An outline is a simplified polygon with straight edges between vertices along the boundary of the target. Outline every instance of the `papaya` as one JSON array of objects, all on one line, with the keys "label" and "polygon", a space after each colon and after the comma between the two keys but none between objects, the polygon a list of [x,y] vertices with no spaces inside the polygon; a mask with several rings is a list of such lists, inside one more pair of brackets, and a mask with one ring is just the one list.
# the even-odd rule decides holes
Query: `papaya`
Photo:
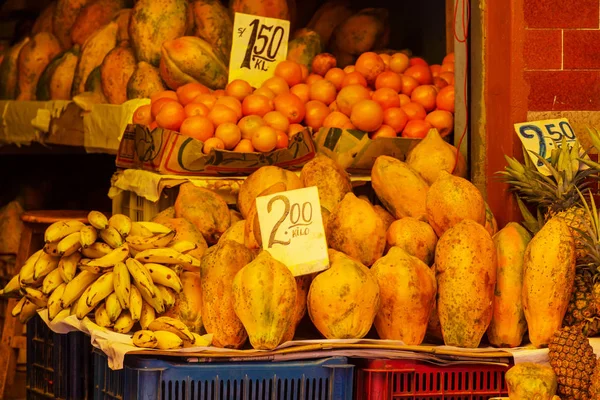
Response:
[{"label": "papaya", "polygon": [[206,331],[213,334],[212,344],[217,347],[226,348],[240,348],[245,342],[248,336],[240,318],[236,314],[234,307],[233,282],[236,275],[241,269],[253,260],[253,253],[241,244],[233,241],[223,241],[207,250],[201,261],[201,285],[202,289],[201,302],[201,314]]},{"label": "papaya", "polygon": [[498,227],[497,222],[493,213],[487,202],[485,202],[485,221],[484,226],[488,232],[492,236],[496,234],[498,230]]},{"label": "papaya", "polygon": [[46,68],[40,77],[37,88],[36,95],[36,99],[40,101],[55,100],[67,100],[71,99],[71,91],[74,73],[79,57],[79,46],[76,45],[69,50],[61,53],[54,58]]},{"label": "papaya", "polygon": [[18,67],[18,75],[17,100],[36,100],[36,93],[38,81],[44,70],[53,58],[61,52],[61,48],[59,43],[55,36],[47,32],[41,32],[35,36],[23,46],[19,54]]},{"label": "papaya", "polygon": [[90,72],[101,65],[105,57],[116,45],[116,39],[118,28],[117,22],[110,22],[103,27],[92,34],[83,45],[81,51],[81,55],[77,67],[73,83],[72,96],[79,94],[85,90],[85,84]]},{"label": "papaya", "polygon": [[294,312],[294,316],[291,323],[283,336],[281,343],[293,340],[297,328],[306,313],[307,307],[307,297],[311,282],[312,282],[312,274],[295,277],[297,290],[296,293],[296,299]]},{"label": "papaya", "polygon": [[174,206],[170,206],[161,211],[153,217],[152,217],[151,221],[159,223],[164,224],[165,221],[169,221],[171,219],[175,218],[175,211]]},{"label": "papaya", "polygon": [[183,218],[175,218],[174,211],[173,207],[173,217],[164,219],[160,223],[176,231],[176,235],[174,241],[186,240],[196,244],[196,249],[192,250],[187,253],[191,256],[201,260],[208,247],[206,241],[202,235],[191,222]]},{"label": "papaya", "polygon": [[371,270],[379,285],[381,304],[374,321],[375,328],[381,339],[396,340],[401,340],[407,345],[418,345],[422,343],[426,333],[436,294],[436,279],[433,271],[422,261],[398,247],[392,247],[387,254],[374,263]]},{"label": "papaya", "polygon": [[216,54],[227,64],[229,63],[232,43],[233,22],[228,11],[219,0],[197,0],[190,3],[191,12],[193,17],[193,25],[191,31],[191,36],[196,36],[204,40],[211,45]]},{"label": "papaya", "polygon": [[422,220],[426,220],[426,199],[429,186],[418,174],[404,162],[388,156],[379,156],[375,161],[371,173],[372,186],[377,196],[387,210],[398,219],[405,217],[413,217]]},{"label": "papaya", "polygon": [[369,332],[380,306],[380,297],[378,283],[372,272],[364,265],[357,260],[333,249],[328,249],[330,268],[317,275],[311,283],[307,299],[307,307],[310,318],[314,325],[326,339],[361,339]]},{"label": "papaya", "polygon": [[335,28],[347,19],[351,17],[354,13],[350,6],[349,0],[332,0],[330,1],[326,1],[314,14],[312,18],[307,25],[307,27],[319,34],[323,44],[329,43],[330,38]]},{"label": "papaya", "polygon": [[91,1],[89,0],[57,0],[56,8],[55,8],[52,20],[53,28],[53,33],[57,38],[63,49],[68,49],[72,47],[73,43],[71,37],[71,30],[82,8]]},{"label": "papaya", "polygon": [[233,209],[228,210],[230,211],[231,223],[233,224],[244,219],[242,215],[237,211]]},{"label": "papaya", "polygon": [[122,42],[109,52],[104,59],[101,65],[101,75],[102,89],[109,103],[114,104],[121,104],[127,100],[127,84],[136,67],[136,61],[131,47],[129,47],[127,42]]},{"label": "papaya", "polygon": [[10,47],[5,54],[0,66],[0,100],[14,100],[17,95],[18,69],[19,55],[23,47],[29,42],[30,38],[26,37],[24,39]]},{"label": "papaya", "polygon": [[395,221],[391,224],[386,234],[386,245],[388,249],[394,246],[401,248],[409,254],[416,257],[428,265],[432,264],[434,260],[435,251],[438,239],[432,227],[427,223],[411,217],[406,217]]},{"label": "papaya", "polygon": [[314,31],[303,28],[302,32],[293,39],[289,41],[288,46],[287,60],[293,61],[306,66],[310,69],[311,67],[312,61],[315,56],[323,51],[323,43],[318,33]]},{"label": "papaya", "polygon": [[488,339],[491,344],[498,347],[516,347],[520,345],[524,334],[527,329],[522,300],[523,278],[523,264],[525,249],[532,237],[524,227],[515,222],[510,222],[493,237],[497,255],[497,277],[492,320],[487,332]]},{"label": "papaya", "polygon": [[202,292],[200,271],[193,272],[191,271],[183,271],[179,277],[181,281],[183,290],[177,295],[175,303],[164,315],[180,320],[193,332],[200,334],[203,326],[201,311],[201,306]]},{"label": "papaya", "polygon": [[523,287],[522,294],[523,308],[529,332],[529,339],[534,346],[541,347],[550,343],[553,333],[560,329],[570,300],[574,284],[576,265],[575,242],[569,227],[564,220],[557,218],[550,218],[528,244],[525,251],[523,265]]},{"label": "papaya", "polygon": [[244,220],[239,220],[232,224],[223,234],[219,239],[219,243],[225,240],[232,240],[244,245],[245,244],[244,237],[246,221]]},{"label": "papaya", "polygon": [[508,395],[511,400],[527,400],[531,399],[544,400],[554,400],[558,387],[558,383],[557,378],[552,367],[530,362],[524,362],[511,367],[506,373],[505,378],[508,389]]},{"label": "papaya", "polygon": [[188,8],[188,4],[187,0],[138,0],[133,7],[129,24],[129,35],[137,60],[146,62],[158,67],[161,56],[161,47],[165,41],[175,39],[184,35],[187,29],[188,17],[187,19]]},{"label": "papaya", "polygon": [[390,214],[386,209],[379,205],[373,205],[375,212],[379,215],[381,219],[384,224],[384,228],[386,232],[387,232],[389,228],[394,221],[396,221],[395,217]]},{"label": "papaya", "polygon": [[84,92],[94,95],[96,103],[107,103],[108,101],[103,92],[102,87],[101,74],[101,70],[100,65],[91,71],[85,83]]},{"label": "papaya", "polygon": [[129,8],[119,10],[114,16],[113,19],[118,25],[117,42],[119,43],[123,41],[129,41],[129,23],[131,15],[132,10],[133,9]]},{"label": "papaya", "polygon": [[[434,301],[433,307],[428,324],[426,336],[427,335],[429,341],[443,343],[443,336],[437,308],[437,298]],[[435,274],[436,269],[435,264],[432,266],[432,270]]]},{"label": "papaya", "polygon": [[288,20],[289,22],[291,14],[287,0],[229,0],[229,7],[231,18],[233,21],[236,12],[247,14],[279,19]]},{"label": "papaya", "polygon": [[52,21],[53,17],[56,7],[57,1],[53,1],[47,5],[38,17],[35,22],[31,30],[31,36],[34,36],[41,32],[47,32],[53,34],[53,26]]},{"label": "papaya", "polygon": [[265,350],[272,350],[279,345],[288,329],[295,321],[297,288],[295,279],[290,270],[282,263],[276,260],[266,251],[262,251],[256,258],[241,269],[234,277],[232,287],[234,309],[235,313],[242,322],[253,348]]},{"label": "papaya", "polygon": [[75,21],[71,30],[71,38],[73,43],[82,46],[91,35],[99,29],[111,21],[116,13],[125,6],[125,0],[92,0],[81,9]]},{"label": "papaya", "polygon": [[497,256],[492,239],[482,225],[466,218],[446,231],[440,238],[437,245],[435,254],[436,276],[438,287],[437,308],[445,345],[467,348],[477,348],[489,325],[493,314],[493,305],[497,271]]},{"label": "papaya", "polygon": [[187,83],[198,82],[212,89],[222,89],[227,85],[228,70],[226,65],[223,61],[213,49],[210,44],[203,39],[191,36],[185,36],[172,40],[168,40],[163,43],[159,69],[162,78],[170,89],[175,89]]},{"label": "papaya", "polygon": [[430,187],[426,197],[426,202],[427,220],[439,237],[448,229],[464,219],[470,219],[484,226],[486,217],[485,202],[480,191],[469,181],[463,178],[452,175],[442,170],[439,177]]},{"label": "papaya", "polygon": [[305,164],[301,171],[300,178],[305,187],[313,186],[317,187],[321,206],[331,211],[343,198],[345,194],[352,191],[352,185],[348,173],[329,157],[322,155],[318,155]]},{"label": "papaya", "polygon": [[153,93],[166,90],[159,73],[158,69],[146,62],[141,61],[137,63],[136,67],[127,84],[127,99],[144,98],[150,98]]}]

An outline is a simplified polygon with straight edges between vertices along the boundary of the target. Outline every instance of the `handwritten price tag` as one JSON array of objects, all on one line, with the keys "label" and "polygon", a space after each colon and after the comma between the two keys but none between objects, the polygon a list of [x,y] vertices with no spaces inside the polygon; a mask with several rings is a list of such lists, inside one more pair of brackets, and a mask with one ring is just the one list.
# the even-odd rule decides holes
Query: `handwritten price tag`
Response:
[{"label": "handwritten price tag", "polygon": [[287,191],[257,198],[256,203],[263,245],[263,249],[270,252],[273,257],[287,266],[295,276],[303,275],[324,270],[329,267],[329,263],[326,240],[322,220],[320,203],[316,186],[300,189]]},{"label": "handwritten price tag", "polygon": [[252,86],[257,88],[261,86],[263,82],[273,76],[275,67],[278,62],[285,60],[287,56],[290,25],[289,21],[240,13],[236,13],[233,32],[233,38],[229,70],[229,82],[242,78]]}]

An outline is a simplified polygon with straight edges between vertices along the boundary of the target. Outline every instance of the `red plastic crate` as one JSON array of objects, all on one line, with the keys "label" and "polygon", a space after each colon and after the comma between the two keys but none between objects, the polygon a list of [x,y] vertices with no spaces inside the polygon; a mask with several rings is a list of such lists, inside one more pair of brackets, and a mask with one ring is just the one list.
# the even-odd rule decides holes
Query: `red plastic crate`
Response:
[{"label": "red plastic crate", "polygon": [[495,397],[502,397],[508,393],[505,381],[505,374],[509,367],[498,365],[476,364],[461,364],[445,366],[440,366],[424,362],[409,360],[399,360],[380,359],[376,360],[364,360],[363,364],[357,366],[356,375],[356,400],[391,400],[400,399],[423,400],[484,400]]}]

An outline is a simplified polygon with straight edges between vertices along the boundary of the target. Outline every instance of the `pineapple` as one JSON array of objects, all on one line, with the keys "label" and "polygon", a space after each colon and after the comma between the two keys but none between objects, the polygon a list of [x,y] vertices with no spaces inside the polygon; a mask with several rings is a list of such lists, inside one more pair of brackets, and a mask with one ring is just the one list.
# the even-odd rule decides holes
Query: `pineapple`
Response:
[{"label": "pineapple", "polygon": [[596,359],[596,367],[594,371],[594,373],[591,379],[591,384],[589,390],[590,399],[593,400],[600,400],[600,359]]}]

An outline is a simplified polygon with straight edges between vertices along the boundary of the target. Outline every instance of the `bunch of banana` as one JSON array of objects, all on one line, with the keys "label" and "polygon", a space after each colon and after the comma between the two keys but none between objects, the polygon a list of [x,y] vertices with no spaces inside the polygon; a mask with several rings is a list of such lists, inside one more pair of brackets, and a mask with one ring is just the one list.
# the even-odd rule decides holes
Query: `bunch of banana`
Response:
[{"label": "bunch of banana", "polygon": [[142,330],[135,332],[132,339],[134,345],[143,348],[157,348],[163,350],[176,349],[186,347],[203,347],[210,346],[212,342],[212,334],[200,335],[194,332],[190,332],[188,328],[180,321],[176,319],[168,317],[160,317],[151,322],[148,327]]}]

